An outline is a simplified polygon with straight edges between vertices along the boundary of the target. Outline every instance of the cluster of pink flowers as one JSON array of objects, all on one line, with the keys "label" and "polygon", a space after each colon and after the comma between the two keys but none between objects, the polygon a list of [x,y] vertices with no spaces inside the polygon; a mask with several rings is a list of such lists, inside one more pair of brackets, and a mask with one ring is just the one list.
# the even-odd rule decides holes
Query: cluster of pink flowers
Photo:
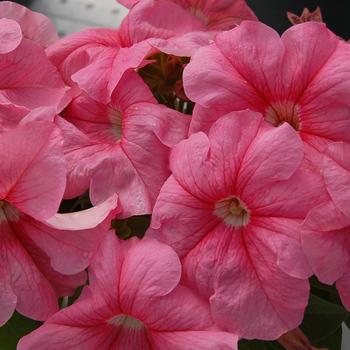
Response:
[{"label": "cluster of pink flowers", "polygon": [[[34,320],[46,321],[37,330],[22,338],[18,346],[19,350],[108,350],[228,350],[236,349],[238,339],[275,339],[301,325],[309,296],[309,277],[315,274],[322,283],[336,284],[344,306],[350,310],[350,45],[333,34],[323,23],[309,22],[294,25],[280,37],[274,30],[259,22],[244,0],[119,0],[131,10],[118,29],[88,29],[59,40],[49,19],[12,2],[0,1],[0,325],[6,324],[15,310]],[[145,214],[153,216],[144,238],[118,239],[110,222]],[[82,196],[88,190],[92,207],[78,212],[60,213],[61,201]],[[80,285],[86,285],[77,301],[59,311],[58,297],[72,295]]]}]

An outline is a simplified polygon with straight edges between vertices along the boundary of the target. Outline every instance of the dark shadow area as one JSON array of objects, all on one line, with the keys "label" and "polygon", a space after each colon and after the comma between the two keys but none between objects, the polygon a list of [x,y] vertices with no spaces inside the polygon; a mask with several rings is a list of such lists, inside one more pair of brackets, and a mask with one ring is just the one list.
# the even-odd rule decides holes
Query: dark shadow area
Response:
[{"label": "dark shadow area", "polygon": [[290,26],[286,13],[288,11],[295,13],[299,15],[303,10],[306,7],[313,11],[318,6],[320,7],[322,12],[324,21],[327,23],[328,27],[338,35],[346,39],[350,38],[350,1],[348,0],[297,0],[246,0],[261,21],[269,25],[282,33]]}]

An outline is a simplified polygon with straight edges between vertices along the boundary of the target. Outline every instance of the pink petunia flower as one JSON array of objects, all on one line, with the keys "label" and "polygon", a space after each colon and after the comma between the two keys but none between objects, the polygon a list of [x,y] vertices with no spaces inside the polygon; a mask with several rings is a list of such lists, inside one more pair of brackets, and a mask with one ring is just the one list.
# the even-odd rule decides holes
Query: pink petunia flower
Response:
[{"label": "pink petunia flower", "polygon": [[57,299],[58,295],[68,295],[74,292],[75,288],[85,282],[86,277],[83,271],[89,264],[108,228],[104,225],[98,226],[117,205],[116,198],[111,198],[97,207],[82,212],[69,214],[56,214],[65,188],[66,178],[66,170],[62,147],[62,138],[59,129],[52,123],[46,122],[29,122],[0,133],[0,223],[1,246],[0,251],[0,324],[5,324],[16,308],[20,313],[37,320],[44,320],[58,310]]},{"label": "pink petunia flower", "polygon": [[193,293],[190,289],[179,285],[181,274],[181,264],[175,252],[169,247],[153,240],[141,241],[134,239],[130,241],[119,241],[111,232],[102,245],[100,251],[89,269],[90,285],[84,289],[83,293],[76,303],[54,315],[41,327],[21,340],[18,346],[19,350],[41,349],[58,350],[64,349],[89,350],[121,349],[136,350],[199,350],[236,350],[237,336],[216,330],[212,321],[208,304]]},{"label": "pink petunia flower", "polygon": [[40,45],[33,41],[22,37],[22,28],[17,22],[11,19],[3,18],[0,21],[0,103],[13,104],[30,109],[43,106],[49,106],[61,110],[66,102],[64,98],[66,91],[65,85],[60,75],[55,67],[51,64],[46,55],[44,50]]},{"label": "pink petunia flower", "polygon": [[97,204],[117,192],[125,216],[151,213],[154,203],[162,185],[170,174],[168,167],[168,160],[170,147],[187,137],[190,118],[180,113],[157,104],[149,89],[135,72],[126,73],[114,93],[110,104],[101,104],[82,94],[71,103],[62,115],[65,119],[76,127],[73,131],[70,126],[66,127],[61,121],[59,125],[65,134],[65,153],[68,169],[68,182],[65,197],[71,198],[81,194],[90,187],[90,197],[93,203]]},{"label": "pink petunia flower", "polygon": [[215,320],[220,326],[245,338],[274,339],[299,325],[303,318],[304,309],[307,304],[309,288],[307,279],[311,271],[301,249],[300,240],[301,225],[308,211],[328,196],[324,193],[322,177],[316,175],[309,163],[303,157],[303,144],[290,125],[286,123],[279,128],[268,127],[259,114],[249,111],[230,113],[215,123],[207,136],[203,133],[197,133],[174,147],[170,161],[170,167],[173,173],[162,188],[153,212],[150,235],[172,246],[182,259],[184,270],[184,280],[209,299]]},{"label": "pink petunia flower", "polygon": [[0,1],[0,19],[3,18],[12,20],[17,22],[20,26],[23,33],[24,38],[32,40],[37,43],[44,48],[46,48],[60,39],[59,38],[56,30],[50,19],[44,15],[40,13],[35,12],[21,5],[14,2],[8,1]]},{"label": "pink petunia flower", "polygon": [[298,132],[304,143],[310,158],[317,157],[312,150],[322,151],[330,142],[339,141],[350,142],[350,110],[348,104],[350,97],[350,46],[338,38],[321,23],[309,22],[294,26],[285,32],[281,37],[272,29],[261,23],[247,21],[230,31],[219,34],[215,39],[215,43],[198,51],[184,71],[184,84],[186,95],[197,104],[193,117],[190,132],[208,131],[210,126],[219,116],[229,112],[248,108],[260,112],[268,123],[277,126],[287,122]]}]

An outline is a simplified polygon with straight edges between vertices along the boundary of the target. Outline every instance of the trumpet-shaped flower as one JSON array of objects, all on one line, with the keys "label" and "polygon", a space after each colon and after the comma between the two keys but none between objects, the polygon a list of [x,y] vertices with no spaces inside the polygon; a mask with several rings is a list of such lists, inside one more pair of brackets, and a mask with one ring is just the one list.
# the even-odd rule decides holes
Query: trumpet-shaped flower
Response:
[{"label": "trumpet-shaped flower", "polygon": [[190,117],[157,104],[151,93],[140,77],[134,72],[128,72],[122,79],[120,84],[112,95],[111,104],[101,104],[91,99],[85,94],[80,95],[68,106],[63,115],[66,120],[75,125],[75,131],[65,132],[65,153],[68,169],[68,182],[65,196],[70,198],[81,194],[90,187],[90,196],[93,203],[99,203],[117,192],[125,216],[144,214],[151,212],[157,196],[162,185],[170,174],[168,167],[169,148],[187,136]]},{"label": "trumpet-shaped flower", "polygon": [[303,156],[303,144],[290,125],[286,124],[277,129],[265,125],[261,116],[254,112],[245,111],[229,114],[215,123],[208,136],[198,132],[176,146],[171,154],[170,165],[173,174],[165,183],[157,200],[152,217],[150,235],[172,246],[181,257],[184,268],[184,280],[209,299],[216,322],[245,338],[273,339],[298,326],[303,318],[304,309],[307,304],[309,288],[307,278],[311,271],[301,249],[300,238],[301,225],[308,211],[326,197],[321,176],[317,176]]},{"label": "trumpet-shaped flower", "polygon": [[169,247],[153,240],[143,241],[132,240],[127,242],[119,241],[111,232],[102,245],[100,250],[89,270],[90,284],[84,290],[82,296],[76,303],[52,316],[44,325],[21,340],[18,346],[19,350],[41,349],[60,350],[93,350],[98,349],[159,350],[163,349],[180,350],[229,350],[236,349],[237,336],[216,330],[210,314],[209,305],[197,296],[189,289],[178,284],[181,276],[181,264],[175,252]]},{"label": "trumpet-shaped flower", "polygon": [[3,324],[8,320],[15,309],[26,316],[39,320],[44,320],[58,310],[57,296],[72,294],[76,287],[84,283],[86,277],[83,271],[88,265],[107,231],[106,227],[98,226],[116,206],[116,198],[111,198],[99,206],[84,212],[68,214],[56,214],[65,188],[66,178],[66,170],[62,147],[62,139],[60,131],[53,123],[47,121],[26,123],[10,130],[0,133],[0,233],[1,237],[0,258],[0,282],[1,286],[0,297],[0,323]]},{"label": "trumpet-shaped flower", "polygon": [[328,30],[323,23],[309,22],[294,26],[286,31],[281,37],[272,29],[261,23],[247,21],[230,31],[219,34],[212,45],[199,50],[184,71],[184,84],[186,95],[198,105],[191,126],[191,132],[208,130],[213,122],[221,115],[229,112],[248,108],[260,112],[268,123],[276,127],[286,122],[299,132],[311,159],[314,148],[321,152],[329,142],[339,141],[350,142],[350,110],[348,104],[350,97],[350,46]]}]

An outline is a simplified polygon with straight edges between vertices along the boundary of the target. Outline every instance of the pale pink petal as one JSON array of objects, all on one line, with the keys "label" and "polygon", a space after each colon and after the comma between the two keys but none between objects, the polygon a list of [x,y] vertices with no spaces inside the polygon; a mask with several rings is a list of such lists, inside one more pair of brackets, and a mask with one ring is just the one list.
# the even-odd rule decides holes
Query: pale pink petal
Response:
[{"label": "pale pink petal", "polygon": [[35,239],[30,235],[31,231],[27,231],[28,225],[28,221],[35,221],[24,215],[24,219],[15,224],[11,223],[16,232],[16,234],[22,245],[31,257],[38,270],[43,274],[54,290],[57,297],[73,295],[76,289],[80,286],[84,285],[87,279],[87,275],[85,271],[72,275],[65,275],[58,272],[51,267],[50,257],[36,244]]},{"label": "pale pink petal", "polygon": [[180,330],[189,330],[194,331],[206,329],[212,327],[213,323],[210,311],[209,303],[203,299],[199,298],[193,291],[183,286],[178,286],[169,294],[160,298],[159,297],[149,298],[146,311],[144,303],[133,303],[133,315],[139,319],[142,319],[149,329],[153,331],[170,332]]},{"label": "pale pink petal", "polygon": [[323,165],[324,170],[323,172],[327,186],[327,188],[334,202],[341,211],[350,218],[350,162],[349,158],[350,150],[350,143],[339,143],[331,143],[326,150]]},{"label": "pale pink petal", "polygon": [[123,47],[119,50],[115,59],[113,63],[112,72],[108,86],[108,91],[110,95],[111,95],[118,84],[121,84],[120,81],[125,73],[130,70],[134,70],[138,68],[142,68],[147,63],[145,60],[151,53],[153,51],[151,46],[146,40],[138,43],[131,42],[130,47]]},{"label": "pale pink petal", "polygon": [[218,32],[212,31],[192,31],[182,35],[167,39],[150,39],[149,43],[160,51],[163,52],[181,57],[190,57],[201,47],[209,45],[212,41],[217,33]]},{"label": "pale pink petal", "polygon": [[110,230],[101,244],[98,252],[95,256],[89,268],[89,275],[90,287],[93,294],[101,297],[105,303],[113,308],[117,308],[119,297],[119,280],[124,256],[123,243],[116,237],[114,232]]},{"label": "pale pink petal", "polygon": [[233,332],[239,334],[245,338],[274,339],[291,329],[296,328],[302,321],[305,308],[308,302],[309,290],[308,280],[290,277],[277,268],[275,261],[275,255],[262,239],[255,233],[253,227],[234,232],[228,232],[233,239],[228,237],[232,254],[226,257],[218,272],[215,289],[215,293],[210,299],[214,318],[219,324]]},{"label": "pale pink petal", "polygon": [[120,275],[119,289],[120,297],[120,302],[125,312],[130,313],[134,309],[134,305],[137,308],[145,304],[149,300],[158,296],[164,296],[170,293],[178,285],[181,275],[181,264],[178,257],[172,248],[155,240],[140,241],[136,238],[129,243],[134,245],[128,249],[124,259]]},{"label": "pale pink petal", "polygon": [[[67,198],[74,198],[84,193],[89,188],[90,182],[94,169],[106,158],[110,157],[111,151],[111,146],[108,144],[97,144],[81,131],[69,122],[62,118],[58,117],[54,122],[58,125],[62,132],[64,141],[63,146],[67,169],[67,184],[64,197]],[[105,197],[102,201],[110,197],[114,192]]]},{"label": "pale pink petal", "polygon": [[96,46],[113,47],[117,50],[120,45],[118,31],[114,29],[100,28],[89,28],[65,37],[49,47],[47,51],[48,56],[53,64],[58,68],[61,68],[62,63],[76,50],[82,47],[91,47],[95,44]]},{"label": "pale pink petal", "polygon": [[22,31],[25,38],[30,39],[36,42],[45,48],[59,40],[57,32],[54,26],[49,18],[40,13],[34,12],[29,9],[14,2],[6,1],[0,1],[0,16],[3,18],[12,19],[19,23]]},{"label": "pale pink petal", "polygon": [[16,127],[19,122],[27,115],[29,111],[27,108],[14,105],[10,103],[0,103],[0,132],[2,132],[13,128]]},{"label": "pale pink petal", "polygon": [[213,215],[214,207],[213,203],[207,203],[200,200],[193,196],[188,192],[175,180],[174,176],[170,176],[163,186],[153,211],[152,218],[151,227],[146,235],[153,237],[172,246],[181,257],[185,256],[209,231],[217,225],[220,221],[217,217]]},{"label": "pale pink petal", "polygon": [[301,239],[301,234],[302,220],[298,219],[283,217],[256,217],[252,223],[255,226],[256,234],[259,238],[269,248],[276,258],[275,264],[283,271],[293,277],[307,279],[312,275],[312,270],[302,248]]},{"label": "pale pink petal", "polygon": [[61,77],[55,68],[50,62],[47,57],[44,50],[37,44],[26,39],[23,39],[20,45],[14,50],[7,54],[0,56],[0,97],[9,102],[32,109],[38,107],[46,106],[59,107],[66,91],[64,84]]},{"label": "pale pink petal", "polygon": [[44,325],[35,331],[24,337],[20,341],[17,348],[19,350],[63,350],[61,349],[70,350],[106,350],[110,349],[116,336],[114,330],[111,326],[100,324],[102,325],[91,327],[83,327],[71,326],[52,324],[49,323]]},{"label": "pale pink petal", "polygon": [[195,331],[197,332],[189,331],[165,332],[156,332],[152,331],[152,339],[155,344],[154,350],[170,349],[175,350],[196,350],[200,349],[207,350],[237,350],[237,345],[238,337],[229,333],[210,331]]},{"label": "pale pink petal", "polygon": [[[307,87],[299,102],[302,107],[301,114],[302,126],[301,131],[313,135],[319,135],[334,141],[343,141],[350,142],[350,137],[347,131],[350,127],[349,112],[348,105],[346,101],[349,97],[350,85],[348,81],[350,74],[346,59],[350,53],[350,48],[348,44],[344,42],[328,31],[328,35],[331,39],[326,40],[326,35],[321,36],[315,44],[318,50],[314,50],[314,55],[306,62],[304,70],[299,74],[302,76],[313,73],[306,72],[312,67],[321,65],[316,61],[320,60],[323,64],[318,71],[309,82]],[[323,54],[319,48],[334,48],[325,62],[321,61]],[[309,22],[301,26],[313,25],[326,29],[324,24]],[[325,43],[322,46],[317,43],[319,42]],[[303,37],[306,33],[298,34]],[[314,61],[310,61],[312,57]],[[298,61],[297,65],[301,64]]]},{"label": "pale pink petal", "polygon": [[[22,40],[22,35],[21,28],[18,23],[12,20],[4,18],[0,18],[0,54],[5,54],[10,52],[17,48],[20,44]],[[1,6],[0,9],[1,12]]]},{"label": "pale pink petal", "polygon": [[[83,39],[91,39],[83,47],[74,47],[74,49],[66,59],[61,67],[67,80],[71,79],[92,98],[103,103],[110,102],[112,93],[122,78],[124,73],[131,69],[139,68],[147,55],[151,50],[151,46],[146,42],[137,43],[131,47],[118,47],[118,37],[115,37],[115,42],[109,43],[100,43],[94,36],[88,37]],[[75,40],[72,39],[72,44],[76,44]]]},{"label": "pale pink petal", "polygon": [[174,176],[179,183],[188,191],[197,197],[206,200],[221,199],[231,194],[239,170],[240,164],[248,148],[258,132],[262,119],[259,114],[249,111],[244,111],[228,115],[219,120],[210,131],[210,142],[207,136],[201,133],[195,134],[188,139],[175,146],[172,152],[170,160],[170,166]]},{"label": "pale pink petal", "polygon": [[62,139],[58,129],[52,123],[38,122],[19,126],[16,128],[0,135],[0,157],[2,161],[0,165],[0,172],[2,175],[0,181],[0,198],[4,199],[12,204],[22,211],[38,219],[46,219],[53,215],[57,212],[64,191],[66,171],[62,150]]},{"label": "pale pink petal", "polygon": [[106,158],[95,171],[91,180],[90,189],[90,197],[93,204],[96,205],[104,201],[112,195],[117,193],[119,198],[124,217],[135,215],[141,215],[151,213],[152,209],[152,203],[150,202],[149,191],[136,169],[124,151],[120,147],[110,154],[112,157]]},{"label": "pale pink petal", "polygon": [[218,112],[218,110],[213,111],[212,109],[203,107],[199,104],[195,104],[191,120],[189,132],[190,135],[197,132],[202,131],[208,134],[211,127],[216,121],[226,113],[222,112],[222,113]]},{"label": "pale pink petal", "polygon": [[112,72],[112,66],[118,52],[117,48],[109,47],[93,47],[85,49],[85,53],[89,56],[89,64],[84,67],[72,75],[72,80],[77,83],[80,88],[84,91],[92,98],[103,103],[108,103],[110,100],[110,91],[107,89]]},{"label": "pale pink petal", "polygon": [[[286,31],[282,36],[281,40],[285,48],[282,71],[285,84],[293,84],[289,97],[292,100],[299,99],[303,96],[304,100],[308,94],[308,90],[313,86],[316,79],[324,74],[325,67],[330,59],[333,59],[335,51],[339,43],[339,39],[322,23],[311,22],[298,26],[294,26]],[[303,110],[303,129],[304,127],[304,113],[307,112]],[[323,45],[319,45],[322,41]],[[309,39],[305,40],[306,36]],[[316,95],[312,94],[314,98]],[[303,105],[305,103],[299,102]],[[332,79],[332,85],[334,76]]]},{"label": "pale pink petal", "polygon": [[[264,101],[260,98],[256,96],[256,93],[250,85],[243,81],[238,73],[229,62],[216,47],[213,43],[212,45],[204,47],[198,50],[193,56],[190,63],[186,67],[184,71],[184,87],[186,95],[191,100],[208,109],[215,105],[215,115],[218,111],[222,115],[234,110],[242,110],[248,108],[252,110],[256,110],[255,106],[256,102],[259,106],[264,106]],[[202,62],[196,64],[192,62]],[[197,127],[198,131],[202,129]]]},{"label": "pale pink petal", "polygon": [[256,186],[260,186],[267,189],[269,184],[277,181],[286,180],[292,176],[301,164],[304,154],[303,144],[297,133],[287,122],[278,128],[269,129],[254,140],[250,146],[243,159],[237,181],[237,186],[239,191],[247,187],[250,191],[254,191]]},{"label": "pale pink petal", "polygon": [[145,0],[134,6],[122,23],[120,29],[121,34],[124,43],[128,43],[128,46],[152,38],[161,38],[165,39],[195,31],[204,30],[204,26],[199,19],[193,16],[187,11],[180,6],[170,1],[164,0]]},{"label": "pale pink petal", "polygon": [[[247,21],[231,31],[221,33],[217,36],[214,44],[199,50],[186,68],[184,74],[185,90],[187,97],[205,107],[214,107],[227,112],[249,108],[253,110],[264,112],[267,106],[266,99],[271,98],[274,90],[281,80],[276,73],[276,67],[280,67],[283,56],[284,48],[277,33],[270,28],[260,23]],[[271,74],[275,79],[266,79]],[[248,46],[240,44],[247,41]],[[202,64],[195,64],[199,59]],[[250,54],[245,54],[248,48]]]},{"label": "pale pink petal", "polygon": [[[38,320],[44,320],[57,311],[58,309],[56,294],[53,288],[45,277],[35,264],[31,257],[20,243],[16,235],[16,230],[5,221],[1,222],[1,229],[2,253],[0,261],[1,271],[1,284],[9,285],[11,289],[5,288],[7,292],[5,296],[9,299],[6,300],[10,307],[16,306],[16,309],[22,314],[28,317]],[[15,303],[14,294],[17,298],[17,305]],[[8,309],[3,310],[8,312]]]},{"label": "pale pink petal", "polygon": [[101,227],[71,231],[62,229],[61,230],[53,228],[28,217],[22,220],[22,225],[23,235],[26,235],[32,239],[36,246],[46,253],[50,260],[51,265],[54,270],[60,273],[69,275],[78,273],[84,270],[88,266],[99,247],[107,232],[107,230]]},{"label": "pale pink petal", "polygon": [[[17,297],[14,293],[13,289],[11,285],[11,279],[8,273],[7,274],[8,269],[5,262],[5,264],[1,261],[0,266],[1,275],[0,282],[0,326],[4,325],[11,317],[16,308],[17,301]],[[3,226],[7,223],[0,223],[0,229],[4,230]]]},{"label": "pale pink petal", "polygon": [[113,195],[105,201],[94,207],[78,212],[62,214],[57,214],[45,221],[45,224],[53,228],[61,230],[68,230],[72,231],[83,230],[94,228],[101,224],[118,205],[118,199],[117,195]]},{"label": "pale pink petal", "polygon": [[303,226],[302,235],[302,246],[314,272],[321,282],[331,284],[338,280],[349,268],[350,260],[349,252],[350,248],[349,232],[350,220],[341,211],[336,208],[332,202],[328,202],[317,207],[310,211]]},{"label": "pale pink petal", "polygon": [[161,105],[157,105],[149,103],[142,103],[130,107],[127,112],[125,127],[125,137],[130,141],[135,143],[136,141],[141,147],[142,142],[141,135],[137,137],[136,132],[137,131],[141,134],[142,132],[150,134],[154,133],[162,144],[169,147],[172,147],[187,137],[190,120],[189,116]]}]

